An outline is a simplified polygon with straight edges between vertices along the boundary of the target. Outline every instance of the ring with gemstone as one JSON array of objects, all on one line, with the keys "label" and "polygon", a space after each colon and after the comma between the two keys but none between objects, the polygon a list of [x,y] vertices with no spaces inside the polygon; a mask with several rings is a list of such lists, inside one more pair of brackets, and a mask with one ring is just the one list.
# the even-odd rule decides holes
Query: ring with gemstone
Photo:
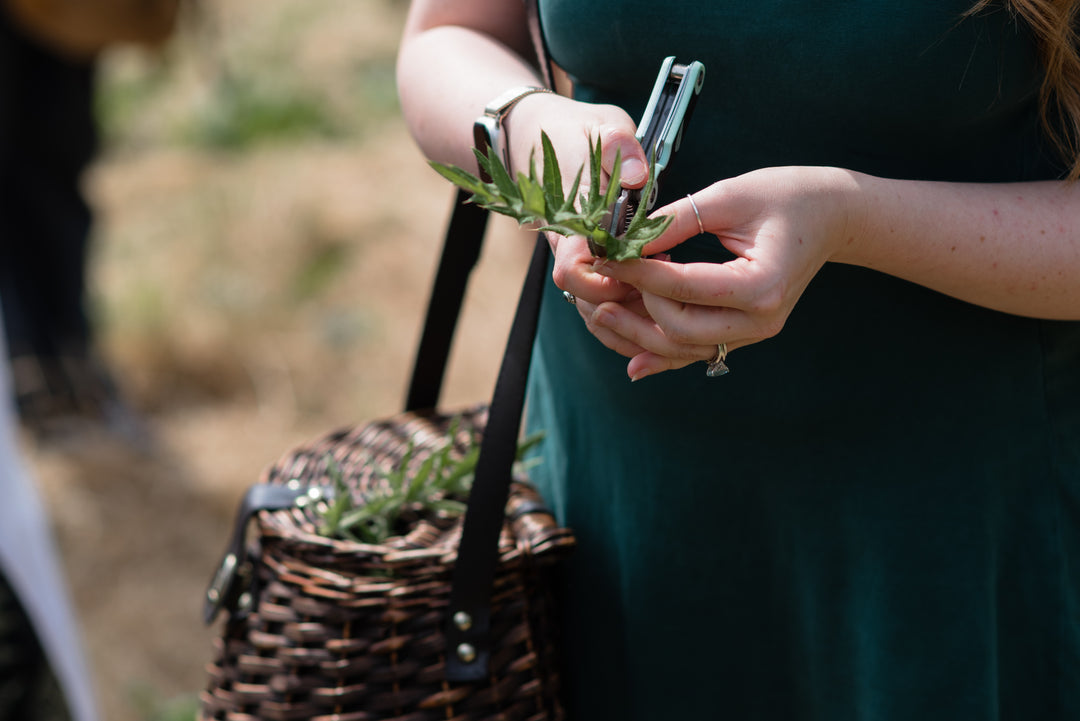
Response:
[{"label": "ring with gemstone", "polygon": [[727,374],[730,370],[725,363],[728,351],[725,343],[719,343],[717,346],[717,352],[715,356],[707,361],[707,366],[706,375],[709,377],[718,377]]}]

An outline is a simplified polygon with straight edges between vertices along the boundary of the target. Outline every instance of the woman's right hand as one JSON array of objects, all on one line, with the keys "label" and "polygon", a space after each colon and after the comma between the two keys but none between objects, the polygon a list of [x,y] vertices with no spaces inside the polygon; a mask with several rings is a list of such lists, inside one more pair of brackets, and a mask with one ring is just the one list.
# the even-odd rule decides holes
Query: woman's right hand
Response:
[{"label": "woman's right hand", "polygon": [[[605,187],[613,172],[617,155],[620,159],[620,185],[629,188],[641,188],[646,182],[648,169],[646,156],[635,136],[636,124],[624,110],[616,106],[584,103],[556,94],[534,94],[523,99],[511,111],[505,124],[510,150],[510,169],[513,174],[528,172],[531,154],[535,161],[538,174],[542,172],[541,131],[548,135],[559,161],[565,192],[569,190],[578,168],[583,167],[579,192],[587,192],[589,181],[590,143],[601,142],[603,179]],[[585,238],[578,236],[568,237],[546,232],[554,257],[553,279],[556,286],[574,296],[580,314],[587,321],[598,304],[605,302],[619,302],[644,313],[639,294],[630,286],[593,272],[596,259],[589,250]],[[629,345],[624,350],[634,351]]]}]

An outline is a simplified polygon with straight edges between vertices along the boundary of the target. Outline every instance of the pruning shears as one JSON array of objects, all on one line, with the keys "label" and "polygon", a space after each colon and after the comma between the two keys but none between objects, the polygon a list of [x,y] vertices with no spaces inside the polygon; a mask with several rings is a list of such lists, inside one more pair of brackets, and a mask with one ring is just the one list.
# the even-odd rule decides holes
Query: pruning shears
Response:
[{"label": "pruning shears", "polygon": [[[685,125],[691,114],[703,85],[705,70],[704,65],[698,61],[682,64],[676,62],[673,55],[663,61],[647,105],[637,129],[636,136],[653,167],[653,182],[649,197],[642,199],[640,189],[623,189],[612,207],[608,230],[613,236],[622,237],[639,206],[644,202],[646,211],[651,210],[656,202],[659,179],[680,146]],[[590,239],[589,248],[595,257],[604,257],[607,250]]]}]

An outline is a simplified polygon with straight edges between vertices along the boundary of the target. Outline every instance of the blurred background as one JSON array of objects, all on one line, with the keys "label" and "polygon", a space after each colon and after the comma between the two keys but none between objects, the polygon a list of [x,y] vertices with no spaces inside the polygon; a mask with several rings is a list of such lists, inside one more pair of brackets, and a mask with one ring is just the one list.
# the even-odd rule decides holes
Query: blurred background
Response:
[{"label": "blurred background", "polygon": [[[53,515],[105,720],[120,721],[191,719],[213,635],[201,622],[202,593],[225,546],[237,501],[263,468],[296,444],[340,426],[399,411],[454,190],[426,166],[403,126],[395,93],[394,58],[407,6],[405,0],[228,0],[185,9],[177,31],[160,51],[114,46],[101,59],[96,108],[105,143],[84,181],[96,217],[89,269],[92,314],[101,350],[127,402],[147,427],[150,445],[133,446],[114,434],[87,429],[59,440],[24,434],[27,459]],[[488,398],[532,241],[505,219],[496,219],[473,281],[444,396],[446,406]]]}]

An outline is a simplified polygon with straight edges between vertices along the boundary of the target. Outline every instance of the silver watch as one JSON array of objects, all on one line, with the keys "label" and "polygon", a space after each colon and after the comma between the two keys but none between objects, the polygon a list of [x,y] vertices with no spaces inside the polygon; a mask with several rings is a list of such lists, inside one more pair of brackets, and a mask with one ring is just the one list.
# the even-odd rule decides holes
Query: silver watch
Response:
[{"label": "silver watch", "polygon": [[[486,155],[490,146],[502,160],[505,167],[509,168],[509,149],[503,126],[503,121],[513,107],[524,98],[535,93],[552,93],[550,89],[538,86],[524,86],[511,89],[497,97],[485,107],[484,114],[475,121],[473,130],[475,147],[482,153]],[[491,178],[483,178],[486,182],[490,182]]]}]

